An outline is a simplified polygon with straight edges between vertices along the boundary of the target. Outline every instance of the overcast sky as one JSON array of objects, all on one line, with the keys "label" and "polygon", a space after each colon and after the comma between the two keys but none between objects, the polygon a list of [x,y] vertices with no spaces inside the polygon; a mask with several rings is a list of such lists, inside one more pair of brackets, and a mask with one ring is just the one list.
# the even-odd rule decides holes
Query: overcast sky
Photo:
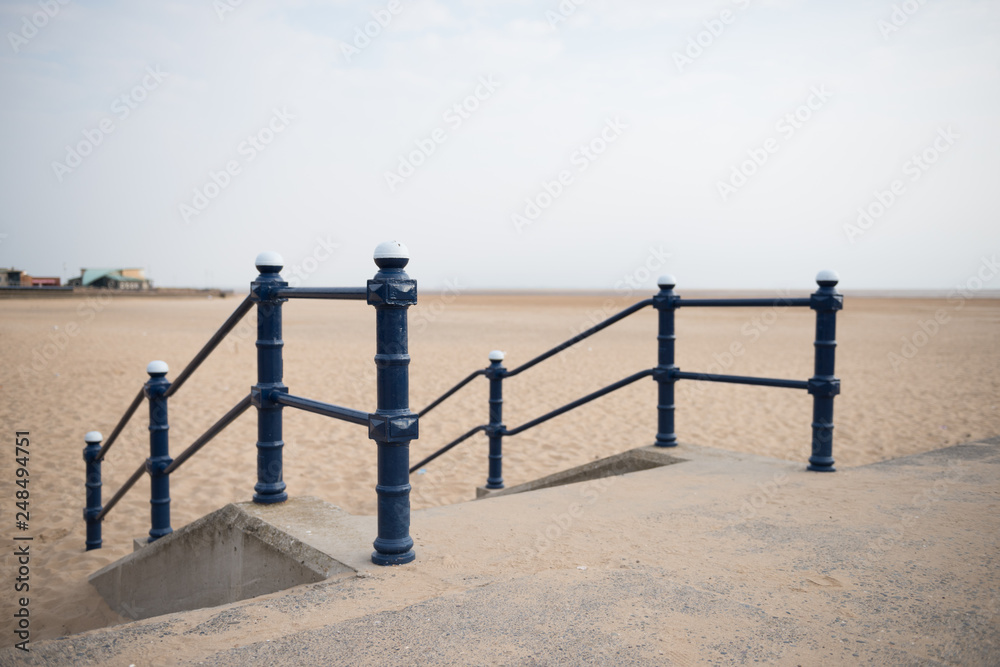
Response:
[{"label": "overcast sky", "polygon": [[809,288],[818,269],[837,269],[844,288],[947,289],[964,282],[1000,251],[998,180],[1000,176],[1000,4],[994,1],[810,2],[796,0],[693,2],[623,0],[341,1],[202,0],[197,2],[36,2],[0,2],[3,149],[0,153],[0,265],[69,278],[83,267],[140,266],[158,286],[248,286],[258,251],[277,250],[303,285],[361,285],[374,271],[370,252],[382,240],[399,239],[411,249],[410,273],[424,287],[614,289],[626,276],[652,288],[658,273],[675,273],[680,288]]}]

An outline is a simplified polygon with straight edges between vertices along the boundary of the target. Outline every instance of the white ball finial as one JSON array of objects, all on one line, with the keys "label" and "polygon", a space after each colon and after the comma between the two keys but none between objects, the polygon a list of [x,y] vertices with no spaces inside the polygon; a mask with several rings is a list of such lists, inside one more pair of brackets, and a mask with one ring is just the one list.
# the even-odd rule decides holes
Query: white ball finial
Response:
[{"label": "white ball finial", "polygon": [[283,267],[283,258],[276,252],[270,251],[260,252],[255,261],[255,265],[258,270],[263,273],[279,273]]},{"label": "white ball finial", "polygon": [[85,442],[90,443],[100,443],[103,439],[103,435],[98,431],[90,431],[85,434],[84,438]]},{"label": "white ball finial", "polygon": [[403,244],[397,241],[389,241],[378,244],[373,254],[373,258],[377,266],[382,269],[401,269],[407,265],[410,256],[408,248]]},{"label": "white ball finial", "polygon": [[676,281],[675,277],[671,274],[662,274],[657,280],[657,285],[662,289],[672,288],[676,285]]},{"label": "white ball finial", "polygon": [[505,357],[505,352],[498,350],[494,350],[489,353],[489,360],[492,362],[499,362],[503,361]]},{"label": "white ball finial", "polygon": [[821,270],[816,277],[816,282],[822,286],[830,285],[831,286],[836,285],[839,281],[839,275],[836,271],[830,270]]},{"label": "white ball finial", "polygon": [[169,370],[167,363],[159,360],[155,360],[150,362],[147,366],[146,370],[149,375],[165,375]]}]

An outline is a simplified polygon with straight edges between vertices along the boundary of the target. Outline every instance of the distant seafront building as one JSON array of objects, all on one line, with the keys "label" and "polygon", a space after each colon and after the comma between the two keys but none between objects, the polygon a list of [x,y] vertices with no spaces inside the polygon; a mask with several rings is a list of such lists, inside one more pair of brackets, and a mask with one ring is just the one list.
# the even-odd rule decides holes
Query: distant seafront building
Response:
[{"label": "distant seafront building", "polygon": [[89,268],[83,268],[80,276],[69,280],[69,286],[75,286],[125,290],[146,290],[152,288],[152,282],[146,278],[143,268],[103,268],[99,269]]},{"label": "distant seafront building", "polygon": [[29,275],[23,271],[12,268],[6,269],[0,268],[0,287],[48,287],[52,286],[57,287],[62,283],[60,277],[34,277]]}]

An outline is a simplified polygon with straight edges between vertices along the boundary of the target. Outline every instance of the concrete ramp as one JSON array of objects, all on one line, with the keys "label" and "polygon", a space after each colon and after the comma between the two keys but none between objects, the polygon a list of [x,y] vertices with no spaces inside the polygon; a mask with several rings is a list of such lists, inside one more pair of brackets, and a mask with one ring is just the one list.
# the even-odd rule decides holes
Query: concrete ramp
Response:
[{"label": "concrete ramp", "polygon": [[[339,525],[352,537],[356,533],[349,524],[352,517],[338,507],[314,498],[302,497],[279,505],[256,506],[252,503],[230,504],[150,544],[92,574],[89,580],[111,607],[124,616],[137,620],[174,612],[216,606],[279,591],[299,585],[355,574],[355,570],[332,554],[299,538],[336,532]],[[344,543],[327,539],[334,551]]]}]

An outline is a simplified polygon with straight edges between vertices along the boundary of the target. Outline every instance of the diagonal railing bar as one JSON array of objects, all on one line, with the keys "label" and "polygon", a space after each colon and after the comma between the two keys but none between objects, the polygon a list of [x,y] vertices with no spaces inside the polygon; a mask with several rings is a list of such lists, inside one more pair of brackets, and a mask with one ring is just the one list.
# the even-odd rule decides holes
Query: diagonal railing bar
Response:
[{"label": "diagonal railing bar", "polygon": [[274,402],[285,406],[292,407],[356,424],[369,425],[369,413],[339,406],[280,392],[273,392],[271,398]]},{"label": "diagonal railing bar", "polygon": [[409,471],[411,474],[423,466],[432,461],[475,434],[486,429],[488,425],[481,425],[472,429],[443,447],[411,467]]},{"label": "diagonal railing bar", "polygon": [[503,429],[502,436],[513,436],[587,403],[646,377],[653,375],[655,369],[647,369],[629,376],[621,380],[585,396],[513,429]]},{"label": "diagonal railing bar", "polygon": [[165,398],[172,396],[211,353],[224,338],[255,305],[249,294],[230,316],[174,380],[166,392]]},{"label": "diagonal railing bar", "polygon": [[532,359],[518,367],[505,373],[505,377],[512,377],[526,370],[552,356],[615,323],[644,308],[653,304],[653,299],[649,298],[638,302],[614,315],[613,315],[591,328],[578,334],[572,338]]},{"label": "diagonal railing bar", "polygon": [[418,413],[418,417],[422,417],[450,397],[475,378],[486,373],[485,369],[480,369],[475,371],[455,385]]},{"label": "diagonal railing bar", "polygon": [[804,381],[741,376],[724,375],[720,374],[675,371],[670,376],[676,379],[687,379],[726,383],[742,384],[783,388],[802,389],[809,389],[809,381]]},{"label": "diagonal railing bar", "polygon": [[147,463],[145,460],[133,474],[103,508],[93,521],[100,522],[117,503],[130,489],[147,471]]},{"label": "diagonal railing bar", "polygon": [[284,287],[275,290],[276,296],[280,298],[330,299],[349,300],[365,300],[367,296],[367,287]]},{"label": "diagonal railing bar", "polygon": [[116,440],[145,397],[144,386],[139,391],[114,429],[108,439],[98,453],[95,459],[98,462],[102,460],[112,445]]},{"label": "diagonal railing bar", "polygon": [[196,440],[165,468],[164,473],[168,475],[178,468],[189,458],[210,441],[231,423],[252,406],[252,398],[249,393],[201,436]]}]

